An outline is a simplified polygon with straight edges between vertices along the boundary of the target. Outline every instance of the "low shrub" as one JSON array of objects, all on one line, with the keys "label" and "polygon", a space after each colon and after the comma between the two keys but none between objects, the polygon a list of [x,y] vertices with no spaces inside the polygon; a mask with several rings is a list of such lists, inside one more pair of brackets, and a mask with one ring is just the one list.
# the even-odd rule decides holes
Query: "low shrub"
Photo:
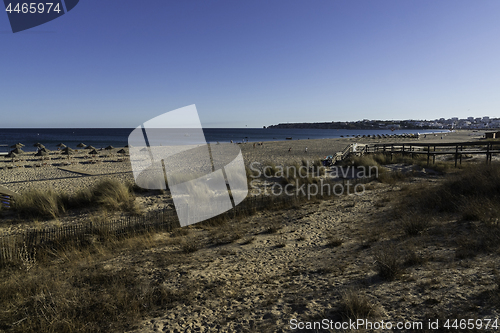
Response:
[{"label": "low shrub", "polygon": [[376,263],[377,270],[379,275],[382,279],[391,281],[396,279],[400,277],[404,271],[401,264],[399,255],[397,250],[391,246],[380,251],[375,255]]},{"label": "low shrub", "polygon": [[187,254],[195,252],[199,250],[200,248],[200,244],[198,240],[194,238],[186,238],[188,239],[183,239],[180,244],[181,250],[182,252]]},{"label": "low shrub", "polygon": [[354,320],[359,319],[374,318],[379,317],[382,313],[381,307],[370,301],[368,297],[353,289],[348,289],[342,293],[341,297],[340,306],[340,313],[342,317],[352,319]]},{"label": "low shrub", "polygon": [[429,217],[421,215],[415,214],[409,214],[405,216],[401,221],[401,225],[406,235],[411,236],[415,236],[419,235],[429,227],[431,223]]}]

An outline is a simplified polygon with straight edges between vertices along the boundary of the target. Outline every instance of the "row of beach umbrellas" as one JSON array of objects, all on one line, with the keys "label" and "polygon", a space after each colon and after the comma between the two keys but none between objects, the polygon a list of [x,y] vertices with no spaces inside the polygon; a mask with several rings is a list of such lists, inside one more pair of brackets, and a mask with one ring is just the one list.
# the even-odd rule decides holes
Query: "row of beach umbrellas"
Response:
[{"label": "row of beach umbrellas", "polygon": [[[83,144],[85,143],[80,143],[75,147],[79,148],[92,149],[97,149],[93,147],[94,146]],[[9,147],[15,149],[20,149],[25,146],[25,145],[21,143],[17,143]],[[46,147],[42,144],[40,143],[36,143],[32,146],[41,149],[45,148]],[[64,143],[60,143],[57,145],[55,145],[61,149],[67,148],[67,147]],[[110,145],[104,149],[109,150],[116,148]],[[128,145],[124,147],[124,148],[128,148]]]},{"label": "row of beach umbrellas", "polygon": [[[20,154],[25,153],[21,148],[26,146],[21,143],[17,143],[10,147],[14,149],[5,157],[14,159],[16,157]],[[34,156],[42,157],[44,156],[48,156],[50,151],[42,143],[36,143],[32,146],[39,148],[37,152]],[[63,155],[69,155],[68,156],[75,154],[76,151],[60,142],[57,146],[61,150]],[[91,155],[98,155],[97,149],[91,145],[85,145],[84,143],[80,143],[76,146],[79,148],[82,148],[90,150],[88,154]],[[124,155],[128,153],[125,149],[121,149],[116,153]],[[110,145],[105,148],[105,150],[111,150],[115,148]],[[128,146],[124,147],[127,148]]]}]

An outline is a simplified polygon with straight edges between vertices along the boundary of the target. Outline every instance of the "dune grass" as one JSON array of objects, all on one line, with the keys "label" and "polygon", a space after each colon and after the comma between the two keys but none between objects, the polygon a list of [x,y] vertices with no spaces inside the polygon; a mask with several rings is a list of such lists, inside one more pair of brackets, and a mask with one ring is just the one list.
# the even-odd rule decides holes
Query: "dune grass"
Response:
[{"label": "dune grass", "polygon": [[59,193],[51,189],[43,191],[38,189],[34,189],[17,197],[12,207],[22,216],[28,218],[57,218],[65,210],[63,198]]},{"label": "dune grass", "polygon": [[14,202],[13,208],[17,211],[19,215],[25,218],[56,218],[62,215],[69,209],[90,208],[94,207],[112,211],[121,210],[136,214],[141,212],[135,201],[135,196],[131,190],[130,187],[116,180],[107,179],[101,181],[92,188],[83,189],[72,195],[62,192],[58,192],[52,189],[43,190],[35,189],[18,196]]},{"label": "dune grass", "polygon": [[500,164],[493,164],[489,165],[480,163],[465,169],[461,172],[451,176],[433,191],[428,191],[424,188],[419,190],[417,194],[412,196],[418,210],[425,213],[441,212],[465,214],[474,214],[467,219],[495,218],[499,216],[500,210],[497,203],[500,198]]},{"label": "dune grass", "polygon": [[461,225],[471,224],[470,229],[463,231],[463,236],[456,236],[456,256],[460,259],[474,256],[480,253],[490,253],[498,251],[500,247],[500,164],[496,163],[490,165],[478,163],[448,177],[445,181],[430,190],[426,187],[416,187],[394,207],[394,212],[401,222],[401,226],[406,235],[411,237],[419,235],[430,227],[439,227],[439,220],[456,220]]},{"label": "dune grass", "polygon": [[130,330],[132,324],[140,319],[142,314],[153,310],[162,304],[173,301],[172,295],[155,283],[145,283],[140,276],[127,269],[110,269],[101,264],[104,260],[115,257],[118,252],[147,248],[157,243],[148,234],[130,239],[122,240],[110,239],[102,243],[96,243],[86,248],[68,248],[64,250],[45,251],[43,255],[37,255],[39,261],[29,270],[13,267],[0,270],[0,292],[2,296],[0,300],[0,329],[12,332],[121,332]]}]

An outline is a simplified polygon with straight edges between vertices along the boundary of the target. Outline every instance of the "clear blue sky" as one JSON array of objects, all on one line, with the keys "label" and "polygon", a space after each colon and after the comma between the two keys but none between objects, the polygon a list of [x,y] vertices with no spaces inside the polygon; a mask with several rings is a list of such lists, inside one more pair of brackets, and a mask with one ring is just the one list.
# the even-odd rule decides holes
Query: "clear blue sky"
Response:
[{"label": "clear blue sky", "polygon": [[159,114],[195,103],[205,127],[257,127],[283,122],[309,122],[372,119],[427,119],[475,116],[500,117],[500,1],[422,0],[367,1],[303,0],[177,0],[152,0],[142,1],[120,0],[82,0],[71,12],[41,26],[15,34],[11,32],[6,13],[0,13],[0,127],[134,127]]}]

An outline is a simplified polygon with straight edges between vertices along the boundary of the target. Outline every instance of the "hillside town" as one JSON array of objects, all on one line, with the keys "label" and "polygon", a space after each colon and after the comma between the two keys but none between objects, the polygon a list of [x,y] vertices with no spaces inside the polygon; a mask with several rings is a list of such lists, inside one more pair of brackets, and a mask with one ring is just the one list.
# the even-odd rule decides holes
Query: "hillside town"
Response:
[{"label": "hillside town", "polygon": [[271,125],[267,128],[306,128],[329,129],[483,129],[496,129],[500,128],[500,118],[492,118],[486,116],[482,117],[470,117],[463,119],[456,117],[447,119],[443,118],[432,120],[374,120],[364,119],[360,121],[346,122],[338,122],[300,123],[281,123],[277,125]]}]

